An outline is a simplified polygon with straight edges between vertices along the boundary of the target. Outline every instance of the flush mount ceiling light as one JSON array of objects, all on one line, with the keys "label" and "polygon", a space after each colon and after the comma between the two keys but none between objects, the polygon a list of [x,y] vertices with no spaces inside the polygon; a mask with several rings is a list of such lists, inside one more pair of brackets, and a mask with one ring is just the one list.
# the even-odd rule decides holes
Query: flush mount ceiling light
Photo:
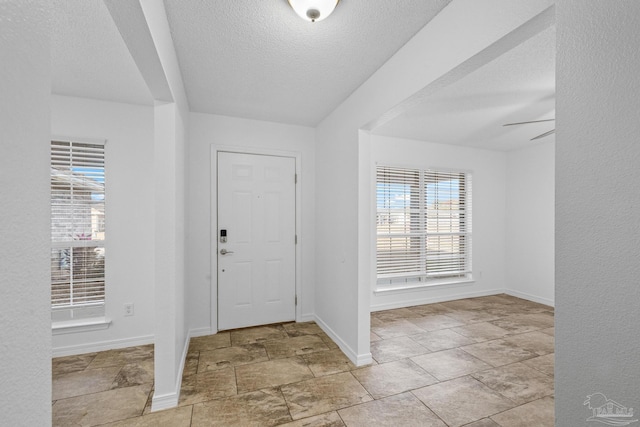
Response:
[{"label": "flush mount ceiling light", "polygon": [[339,0],[288,0],[289,4],[300,17],[308,21],[314,22],[323,20],[331,14],[338,4]]}]

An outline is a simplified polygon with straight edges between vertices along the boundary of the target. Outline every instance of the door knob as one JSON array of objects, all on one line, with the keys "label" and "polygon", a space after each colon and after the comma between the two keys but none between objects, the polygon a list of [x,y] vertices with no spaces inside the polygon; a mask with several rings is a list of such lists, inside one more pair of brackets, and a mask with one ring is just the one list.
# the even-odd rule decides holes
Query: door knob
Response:
[{"label": "door knob", "polygon": [[220,252],[221,255],[224,255],[234,253],[233,251],[229,251],[225,249],[221,249]]}]

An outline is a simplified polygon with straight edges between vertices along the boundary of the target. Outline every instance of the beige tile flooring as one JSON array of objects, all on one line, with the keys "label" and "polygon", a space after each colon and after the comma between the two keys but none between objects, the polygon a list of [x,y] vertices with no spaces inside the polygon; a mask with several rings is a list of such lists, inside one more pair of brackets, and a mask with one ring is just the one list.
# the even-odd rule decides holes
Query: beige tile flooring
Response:
[{"label": "beige tile flooring", "polygon": [[554,335],[553,308],[505,295],[498,295],[377,312],[371,314],[371,348],[374,363],[357,369],[315,323],[289,323],[237,330],[192,339],[184,371],[179,408],[150,413],[150,403],[153,392],[153,345],[53,359],[53,426],[60,426],[269,426],[462,426],[477,427],[554,426]]}]

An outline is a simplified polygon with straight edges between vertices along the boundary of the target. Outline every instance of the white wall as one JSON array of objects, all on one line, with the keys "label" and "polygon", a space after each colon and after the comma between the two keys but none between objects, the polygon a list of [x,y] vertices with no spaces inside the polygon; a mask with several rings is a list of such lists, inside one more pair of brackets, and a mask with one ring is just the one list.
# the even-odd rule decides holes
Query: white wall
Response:
[{"label": "white wall", "polygon": [[189,342],[186,318],[185,292],[186,282],[185,258],[186,220],[186,175],[185,165],[188,134],[189,106],[163,2],[148,0],[113,1],[105,0],[112,16],[155,101],[154,112],[154,163],[153,167],[154,185],[155,240],[154,245],[155,277],[155,388],[152,404],[152,411],[177,406],[180,393],[181,379]]},{"label": "white wall", "polygon": [[555,263],[555,140],[519,150],[510,151],[507,156],[507,203],[506,242],[506,285],[509,294],[554,306]]},{"label": "white wall", "polygon": [[[79,353],[153,342],[154,328],[154,303],[155,293],[154,270],[154,186],[153,107],[59,96],[53,95],[51,105],[51,134],[59,136],[101,138],[108,140],[105,146],[106,204],[106,316],[112,320],[111,326],[105,330],[58,335],[53,338],[54,355]],[[123,306],[126,302],[135,304],[135,316],[125,317]]]},{"label": "white wall", "polygon": [[640,80],[637,75],[640,68],[640,1],[601,1],[565,0],[557,4],[557,73],[556,226],[556,426],[585,425],[585,420],[593,414],[583,403],[589,395],[598,392],[626,407],[633,407],[636,413],[640,405],[640,372],[638,368],[640,311],[639,307],[640,247]]},{"label": "white wall", "polygon": [[[369,123],[381,117],[421,90],[445,76],[455,68],[484,50],[552,5],[550,0],[534,2],[526,0],[483,0],[470,2],[452,2],[324,120],[318,125],[316,154],[317,176],[317,257],[316,315],[325,328],[331,330],[342,349],[356,363],[365,363],[370,360],[369,345],[369,302],[371,289],[370,276],[365,273],[370,270],[370,243],[368,237],[360,235],[371,226],[371,205],[362,192],[370,191],[370,181],[366,179],[367,173],[360,174],[361,156],[368,156],[363,147],[365,135],[360,135],[359,130]],[[340,212],[330,208],[336,204],[341,207]]]},{"label": "white wall", "polygon": [[189,326],[193,334],[217,333],[215,321],[217,308],[215,302],[216,276],[211,274],[211,249],[216,237],[211,235],[211,145],[249,149],[284,151],[301,154],[301,175],[298,182],[301,187],[301,210],[302,229],[297,231],[302,252],[301,267],[301,292],[298,296],[302,320],[312,320],[314,311],[314,287],[315,281],[314,258],[315,232],[314,160],[315,132],[312,128],[222,116],[194,113],[190,113],[187,173],[188,177],[188,202],[187,264],[188,280],[187,302]]},{"label": "white wall", "polygon": [[155,366],[155,389],[151,410],[163,409],[177,405],[179,397],[182,373],[188,347],[188,333],[185,320],[185,222],[185,155],[187,135],[186,125],[183,121],[177,103],[162,103],[154,107],[154,163],[155,205]]},{"label": "white wall", "polygon": [[0,253],[0,391],[0,412],[3,425],[47,426],[51,424],[51,378],[50,275],[50,263],[49,104],[51,80],[49,37],[49,1],[8,0],[0,3],[0,95]]},{"label": "white wall", "polygon": [[[434,168],[451,169],[472,172],[472,257],[474,281],[471,283],[434,286],[417,290],[408,290],[373,293],[371,299],[371,310],[380,310],[408,306],[453,299],[493,294],[504,292],[506,286],[505,277],[506,154],[501,152],[432,143],[421,141],[371,135],[371,168],[374,175],[376,164],[423,168]],[[375,291],[375,263],[371,271],[371,291]]]}]

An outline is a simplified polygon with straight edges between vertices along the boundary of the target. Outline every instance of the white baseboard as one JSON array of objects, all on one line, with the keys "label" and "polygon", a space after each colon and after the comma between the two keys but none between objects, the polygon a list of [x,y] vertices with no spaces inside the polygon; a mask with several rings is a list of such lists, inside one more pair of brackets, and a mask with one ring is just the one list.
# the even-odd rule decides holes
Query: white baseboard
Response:
[{"label": "white baseboard", "polygon": [[358,355],[356,361],[355,365],[359,367],[361,366],[365,366],[370,364],[373,363],[373,358],[371,353],[369,351],[369,353]]},{"label": "white baseboard", "polygon": [[175,391],[161,395],[156,395],[155,391],[152,400],[151,412],[172,408],[178,405],[181,389],[183,373],[191,337],[194,336],[191,334],[200,332],[204,329],[209,329],[207,328],[196,328],[188,331],[183,350],[176,381],[175,380],[176,387]]},{"label": "white baseboard", "polygon": [[540,297],[526,293],[518,291],[508,289],[503,292],[512,296],[524,299],[535,302],[552,307],[555,307],[555,301],[550,299]]},{"label": "white baseboard", "polygon": [[301,314],[301,316],[295,321],[300,322],[306,322],[315,321],[316,319],[314,314],[312,313],[310,314]]},{"label": "white baseboard", "polygon": [[154,335],[147,335],[145,336],[135,337],[123,339],[104,341],[67,346],[54,347],[52,350],[52,356],[57,357],[66,356],[103,351],[150,344],[154,343]]},{"label": "white baseboard", "polygon": [[455,294],[435,297],[417,298],[412,298],[408,294],[408,299],[389,303],[371,305],[371,312],[394,309],[426,304],[437,303],[461,299],[495,295],[505,293],[509,293],[504,289],[491,289],[491,290],[471,292],[466,292]]},{"label": "white baseboard", "polygon": [[203,327],[199,328],[189,329],[189,337],[191,338],[209,335],[215,334],[217,332],[211,331],[213,330],[209,327]]},{"label": "white baseboard", "polygon": [[173,408],[178,405],[179,397],[179,390],[177,393],[175,392],[158,396],[154,393],[152,400],[152,405],[151,412],[167,409]]},{"label": "white baseboard", "polygon": [[372,363],[372,357],[371,353],[359,355],[336,334],[323,320],[316,315],[314,315],[314,320],[318,325],[338,346],[341,350],[350,360],[353,363],[357,366],[361,366]]}]

